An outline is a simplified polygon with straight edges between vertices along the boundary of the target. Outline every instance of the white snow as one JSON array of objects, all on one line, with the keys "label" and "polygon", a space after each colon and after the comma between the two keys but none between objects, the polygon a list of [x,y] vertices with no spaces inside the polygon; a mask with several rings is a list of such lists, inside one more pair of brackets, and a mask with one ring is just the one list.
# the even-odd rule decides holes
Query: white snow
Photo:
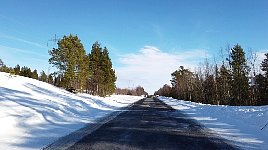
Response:
[{"label": "white snow", "polygon": [[103,98],[85,94],[74,94],[67,92],[67,91],[37,80],[19,76],[11,76],[7,73],[0,72],[0,149],[10,149],[8,150],[16,149],[20,150],[27,149],[39,149],[46,145],[47,145],[56,140],[60,137],[68,134],[82,127],[87,123],[92,123],[98,119],[107,115],[138,100],[142,99],[142,97],[134,96],[113,95],[110,97]]},{"label": "white snow", "polygon": [[261,130],[265,125],[268,121],[268,106],[233,106],[215,105],[203,104],[169,98],[160,96],[159,99],[176,109],[186,114],[188,119],[194,119],[201,123],[214,132],[238,146],[243,149],[257,149],[255,150],[264,149],[268,150],[268,126],[262,130]]}]

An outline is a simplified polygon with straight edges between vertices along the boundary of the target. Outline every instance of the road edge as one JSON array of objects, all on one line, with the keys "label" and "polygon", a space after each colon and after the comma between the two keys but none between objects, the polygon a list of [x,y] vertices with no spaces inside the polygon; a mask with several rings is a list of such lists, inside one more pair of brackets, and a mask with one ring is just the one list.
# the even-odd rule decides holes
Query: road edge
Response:
[{"label": "road edge", "polygon": [[[202,123],[195,119],[190,119],[194,122],[199,125],[201,131],[205,133],[208,136],[212,136],[218,138],[216,139],[221,139],[222,141],[223,142],[229,145],[234,149],[236,149],[240,150],[242,148],[239,146],[231,140],[226,138],[222,136],[216,132],[212,130]],[[183,110],[179,110],[175,109],[177,111],[181,111],[181,113],[182,113],[190,117],[191,117],[190,115],[186,114],[185,114]],[[173,107],[168,104],[162,100],[157,97],[156,98],[161,101],[167,105],[168,105],[173,108]],[[176,100],[178,100],[177,98]]]},{"label": "road edge", "polygon": [[87,124],[83,127],[75,131],[74,131],[67,135],[59,138],[55,141],[52,143],[41,148],[41,150],[64,150],[70,147],[87,135],[90,134],[99,128],[104,124],[112,120],[120,114],[126,110],[127,110],[138,102],[147,98],[143,98],[125,107],[120,108],[111,113],[106,115],[106,116],[96,119],[97,120],[93,123],[89,123]]}]

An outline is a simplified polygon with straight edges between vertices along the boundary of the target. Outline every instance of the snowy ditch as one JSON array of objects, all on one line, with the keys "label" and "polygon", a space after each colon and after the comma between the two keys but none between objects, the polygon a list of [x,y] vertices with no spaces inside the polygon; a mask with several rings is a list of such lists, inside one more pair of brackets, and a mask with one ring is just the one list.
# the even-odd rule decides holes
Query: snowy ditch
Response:
[{"label": "snowy ditch", "polygon": [[108,116],[111,114],[116,114],[120,109],[129,105],[143,98],[141,97],[133,96],[113,95],[110,97],[103,98],[85,94],[73,94],[49,84],[25,77],[17,76],[10,76],[9,74],[0,72],[0,149],[6,149],[10,150],[15,149],[19,150],[40,149],[52,143],[61,137],[69,134],[90,124],[96,124],[100,119]]},{"label": "snowy ditch", "polygon": [[171,98],[163,97],[159,97],[160,101],[161,100],[175,109],[179,110],[188,115],[188,119],[192,119],[196,120],[209,129],[213,132],[226,139],[243,149],[257,149],[255,150],[264,149],[268,149],[268,127],[263,128],[268,121],[268,106],[232,106],[218,105],[220,106],[213,105],[196,103],[187,101],[179,100]]}]

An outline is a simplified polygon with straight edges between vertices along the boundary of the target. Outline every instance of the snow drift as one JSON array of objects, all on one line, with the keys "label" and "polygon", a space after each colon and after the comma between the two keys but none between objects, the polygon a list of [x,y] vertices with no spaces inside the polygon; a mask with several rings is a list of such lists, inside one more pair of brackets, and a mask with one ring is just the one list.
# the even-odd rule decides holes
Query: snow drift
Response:
[{"label": "snow drift", "polygon": [[257,149],[255,150],[264,149],[268,149],[268,126],[263,128],[268,121],[268,106],[237,106],[213,105],[196,103],[187,101],[179,100],[171,98],[163,97],[158,98],[167,104],[189,116],[188,119],[192,119],[196,120],[208,128],[213,132],[228,140],[243,149]]},{"label": "snow drift", "polygon": [[103,98],[84,94],[74,94],[49,84],[32,79],[24,77],[12,75],[12,76],[7,73],[0,72],[0,149],[39,149],[65,135],[82,127],[87,123],[94,123],[97,119],[107,115],[138,100],[142,99],[142,97],[132,96],[122,96],[114,95],[110,97]]}]

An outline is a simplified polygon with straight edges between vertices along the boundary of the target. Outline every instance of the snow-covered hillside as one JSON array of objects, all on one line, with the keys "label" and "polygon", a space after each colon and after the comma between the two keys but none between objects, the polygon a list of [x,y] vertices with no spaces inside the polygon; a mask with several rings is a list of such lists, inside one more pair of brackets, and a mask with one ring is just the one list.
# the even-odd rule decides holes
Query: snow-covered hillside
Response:
[{"label": "snow-covered hillside", "polygon": [[69,133],[82,127],[87,123],[93,122],[102,117],[120,108],[128,105],[138,100],[142,99],[142,97],[130,96],[113,96],[105,98],[102,98],[85,94],[73,94],[61,89],[40,81],[20,76],[10,76],[9,74],[0,72],[0,149],[38,149],[54,141],[60,137],[69,134]]},{"label": "snow-covered hillside", "polygon": [[212,131],[229,140],[243,149],[268,149],[268,125],[262,130],[261,130],[265,125],[268,121],[268,106],[227,106],[219,105],[219,106],[204,104],[195,103],[186,101],[163,97],[158,98],[163,101],[167,104],[171,106],[175,109],[179,110],[186,114],[190,117],[187,119],[194,119],[202,123],[206,127],[212,130]]}]

